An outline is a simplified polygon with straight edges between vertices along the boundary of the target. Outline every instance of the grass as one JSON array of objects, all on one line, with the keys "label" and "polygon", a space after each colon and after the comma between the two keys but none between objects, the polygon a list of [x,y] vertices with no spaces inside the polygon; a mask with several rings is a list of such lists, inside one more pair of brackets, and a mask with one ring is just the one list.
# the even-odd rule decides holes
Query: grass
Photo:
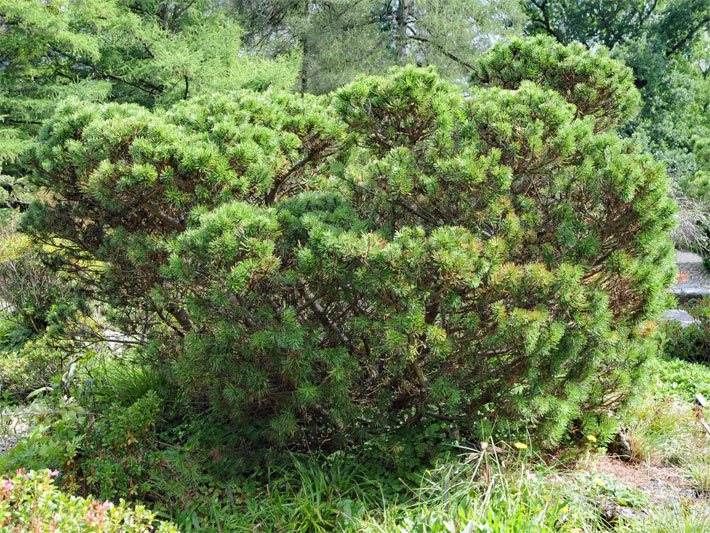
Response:
[{"label": "grass", "polygon": [[696,420],[693,405],[677,397],[660,400],[648,396],[632,406],[626,416],[626,423],[623,431],[631,452],[629,459],[634,462],[678,464],[699,459],[706,446],[700,425]]},{"label": "grass", "polygon": [[621,533],[707,533],[710,529],[710,506],[686,506],[678,505],[670,508],[658,509],[650,509],[646,516],[630,520],[617,530]]},{"label": "grass", "polygon": [[564,473],[539,461],[531,461],[529,456],[517,454],[511,450],[502,455],[487,450],[472,451],[457,462],[444,465],[426,476],[415,497],[409,503],[364,516],[352,531],[396,532],[505,531],[537,531],[541,532],[578,529],[582,531],[593,531],[601,527],[600,516],[587,494],[576,490],[577,482],[572,475]]},{"label": "grass", "polygon": [[[709,530],[708,500],[710,443],[697,421],[691,400],[696,392],[704,391],[710,383],[710,368],[686,362],[662,359],[657,362],[652,386],[624,415],[625,433],[633,452],[629,469],[636,463],[653,464],[671,468],[685,474],[697,497],[679,492],[671,503],[654,502],[653,486],[646,492],[625,484],[613,475],[594,471],[594,454],[604,454],[605,450],[589,442],[578,448],[578,461],[562,463],[499,443],[455,450],[450,459],[423,473],[417,486],[392,483],[392,473],[382,472],[343,453],[328,458],[292,456],[293,464],[271,471],[265,480],[256,483],[251,491],[245,491],[235,505],[213,510],[212,524],[219,524],[216,530],[233,531],[281,531],[316,532],[335,531],[388,533],[529,532],[569,531],[578,533],[603,531],[636,532],[697,532]],[[608,516],[608,506],[635,511],[621,516]]]},{"label": "grass", "polygon": [[[293,455],[291,465],[271,474],[271,479],[253,492],[242,495],[241,502],[233,508],[213,509],[212,528],[227,531],[273,531],[316,532],[339,531],[364,532],[455,532],[472,531],[549,532],[563,530],[598,531],[602,526],[601,518],[591,495],[578,489],[586,480],[572,473],[564,473],[513,449],[497,449],[491,445],[485,450],[463,450],[459,457],[425,473],[418,488],[405,489],[405,494],[392,494],[363,466],[340,454],[331,457],[307,458]],[[187,520],[176,520],[184,531],[208,530],[206,523]]]},{"label": "grass", "polygon": [[[676,508],[654,505],[647,494],[610,475],[559,464],[533,454],[491,444],[485,449],[461,449],[457,457],[425,472],[418,486],[397,494],[386,491],[384,484],[365,466],[342,454],[328,457],[292,456],[292,464],[271,472],[267,480],[235,494],[234,503],[221,505],[213,502],[204,521],[187,514],[170,516],[185,531],[231,531],[318,532],[337,531],[374,533],[543,532],[566,531],[570,532],[703,531],[694,526],[706,519],[702,505],[679,504]],[[638,517],[609,517],[604,510],[610,506],[635,510]]]},{"label": "grass", "polygon": [[[330,455],[291,455],[290,461],[252,475],[216,477],[204,470],[190,470],[201,463],[189,450],[176,448],[174,454],[187,461],[189,473],[162,479],[156,470],[146,482],[164,484],[150,492],[161,497],[148,503],[183,531],[354,532],[376,533],[551,532],[696,532],[710,530],[710,440],[697,422],[692,400],[697,391],[710,397],[710,368],[688,362],[660,359],[646,393],[623,414],[622,425],[630,449],[629,466],[651,464],[671,468],[687,476],[688,494],[680,494],[672,503],[657,503],[654,494],[626,484],[612,474],[595,471],[595,460],[607,453],[601,444],[590,441],[568,444],[563,459],[533,453],[534,441],[526,447],[494,442],[453,448],[426,471],[400,466],[371,454],[367,457],[341,452]],[[166,384],[137,365],[108,366],[94,373],[91,395],[100,404],[129,405],[150,390],[160,390]],[[19,459],[30,457],[36,446],[47,447],[50,440],[42,431],[16,448]],[[38,428],[46,428],[50,416],[38,399]],[[161,461],[169,461],[168,470],[175,470],[179,462],[162,450]],[[629,515],[609,516],[609,508],[630,510]]]},{"label": "grass", "polygon": [[692,486],[697,493],[702,496],[710,499],[710,457],[705,456],[704,460],[691,464],[688,469],[692,482]]}]

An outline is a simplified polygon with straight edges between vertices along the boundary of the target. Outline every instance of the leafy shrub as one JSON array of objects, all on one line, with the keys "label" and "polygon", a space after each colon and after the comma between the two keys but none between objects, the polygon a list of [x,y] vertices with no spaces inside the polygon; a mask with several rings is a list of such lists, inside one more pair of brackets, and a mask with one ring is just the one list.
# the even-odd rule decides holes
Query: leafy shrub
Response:
[{"label": "leafy shrub", "polygon": [[36,333],[20,316],[13,314],[0,319],[0,393],[15,403],[21,403],[37,395],[54,390],[66,393],[83,378],[80,369],[100,353],[101,347],[97,349],[88,342],[76,341],[66,335],[66,324],[57,324],[58,317],[52,311],[49,316],[49,326],[41,333]]},{"label": "leafy shrub", "polygon": [[169,523],[156,521],[155,515],[140,505],[130,509],[122,499],[119,505],[69,495],[55,488],[52,478],[58,473],[47,470],[41,471],[30,471],[18,470],[14,476],[0,480],[0,527],[8,531],[125,532],[178,532],[177,528]]},{"label": "leafy shrub", "polygon": [[151,506],[162,513],[170,512],[174,516],[186,516],[191,523],[204,518],[204,509],[213,503],[224,483],[209,472],[216,469],[223,477],[228,474],[216,464],[210,450],[195,450],[194,443],[184,443],[178,425],[165,432],[162,426],[162,403],[152,390],[132,404],[99,404],[97,412],[89,412],[73,399],[44,398],[22,408],[15,408],[12,413],[30,426],[30,430],[0,456],[0,473],[9,473],[21,468],[57,470],[61,472],[61,488],[73,494],[90,495],[114,501],[121,497],[134,501],[151,502]]},{"label": "leafy shrub", "polygon": [[160,413],[161,403],[154,391],[149,391],[146,395],[127,407],[120,405],[111,406],[100,416],[96,417],[84,438],[81,452],[83,457],[77,466],[81,469],[81,478],[91,492],[105,498],[114,499],[120,496],[132,497],[141,496],[147,491],[139,482],[148,478],[152,463],[150,455],[155,449],[153,443],[156,421]]},{"label": "leafy shrub", "polygon": [[664,326],[664,350],[667,355],[694,362],[710,364],[710,298],[704,298],[690,307],[689,311],[696,322],[683,328],[676,322],[670,322]]},{"label": "leafy shrub", "polygon": [[22,400],[31,392],[54,385],[76,360],[87,355],[66,335],[68,318],[77,314],[76,300],[71,297],[71,282],[57,274],[45,263],[41,248],[34,246],[30,239],[15,230],[17,217],[13,216],[0,225],[0,392],[8,394],[15,400]]},{"label": "leafy shrub", "polygon": [[657,378],[651,389],[656,396],[661,399],[667,399],[674,396],[679,397],[688,402],[692,402],[697,393],[701,393],[706,397],[710,397],[710,368],[706,365],[698,363],[691,363],[680,359],[670,358],[662,358],[655,363]]},{"label": "leafy shrub", "polygon": [[0,473],[7,474],[21,468],[36,470],[62,470],[65,474],[61,480],[70,489],[77,488],[76,477],[69,474],[70,467],[80,455],[86,424],[86,411],[73,399],[63,399],[55,401],[50,397],[37,400],[20,410],[17,415],[21,421],[29,426],[29,431],[12,447],[0,455]]},{"label": "leafy shrub", "polygon": [[704,136],[694,136],[692,141],[694,153],[697,160],[698,171],[694,174],[690,173],[683,176],[679,184],[680,188],[690,197],[705,202],[706,206],[710,199],[710,140]]},{"label": "leafy shrub", "polygon": [[118,404],[105,407],[102,412],[95,414],[89,412],[72,400],[63,400],[37,410],[32,418],[37,425],[0,459],[0,469],[6,472],[22,467],[37,469],[45,468],[62,470],[64,485],[71,490],[95,494],[103,498],[114,499],[120,496],[131,497],[144,497],[149,489],[144,485],[156,465],[153,456],[157,450],[154,431],[160,414],[161,402],[153,390],[131,405],[125,406]]},{"label": "leafy shrub", "polygon": [[[240,431],[241,447],[259,448],[266,442],[332,448],[382,432],[419,427],[437,418],[469,431],[482,420],[496,420],[502,432],[536,427],[547,443],[557,442],[573,421],[602,421],[627,398],[655,345],[652,320],[666,304],[666,289],[674,280],[673,251],[668,236],[674,210],[663,169],[631,142],[619,139],[613,128],[628,117],[638,96],[626,67],[576,47],[555,49],[564,62],[541,57],[546,40],[527,43],[534,62],[512,63],[503,80],[488,75],[484,87],[471,87],[469,99],[429,69],[398,68],[385,77],[363,78],[325,100],[271,92],[238,94],[188,101],[169,111],[151,113],[135,106],[67,104],[43,129],[33,157],[34,179],[54,200],[35,203],[23,219],[23,229],[39,242],[56,245],[50,264],[81,279],[87,293],[114,307],[117,326],[145,337],[144,352],[190,401],[195,412],[208,413]],[[517,41],[494,49],[488,65],[524,46]]]},{"label": "leafy shrub", "polygon": [[25,400],[30,394],[50,389],[56,385],[62,375],[69,367],[74,358],[71,351],[66,350],[67,346],[58,346],[47,333],[39,335],[34,332],[21,317],[14,315],[6,319],[0,318],[0,391],[6,398],[17,402]]},{"label": "leafy shrub", "polygon": [[12,314],[15,319],[20,319],[26,327],[31,328],[34,333],[42,333],[48,324],[48,316],[52,307],[62,293],[62,283],[59,277],[43,264],[40,252],[25,235],[15,232],[15,222],[14,218],[7,222],[0,224],[0,312]]}]

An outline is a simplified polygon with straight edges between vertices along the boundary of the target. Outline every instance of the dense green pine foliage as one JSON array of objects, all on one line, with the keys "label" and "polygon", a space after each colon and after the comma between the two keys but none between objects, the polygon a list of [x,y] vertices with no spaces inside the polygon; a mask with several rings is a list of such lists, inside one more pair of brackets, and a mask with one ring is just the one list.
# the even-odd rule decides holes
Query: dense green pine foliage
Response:
[{"label": "dense green pine foliage", "polygon": [[[373,531],[454,530],[696,530],[710,520],[704,500],[710,489],[707,445],[692,398],[708,393],[706,301],[687,307],[698,323],[686,328],[657,321],[676,275],[669,232],[676,246],[710,251],[708,67],[709,3],[701,0],[324,0],[0,0],[0,445],[0,528],[42,527],[152,529],[160,526],[148,512],[129,513],[119,497],[148,506],[183,530]],[[676,496],[663,503],[594,470],[616,456],[663,465],[683,479]],[[552,469],[533,458],[550,446],[570,472]],[[626,506],[640,506],[638,517],[626,516]],[[55,476],[62,493],[46,484]]]},{"label": "dense green pine foliage", "polygon": [[627,134],[634,134],[649,147],[659,159],[663,160],[676,183],[678,195],[707,201],[709,164],[707,154],[707,139],[710,135],[710,114],[708,110],[710,87],[707,58],[710,45],[710,4],[704,0],[622,0],[611,2],[599,2],[595,0],[578,0],[571,2],[556,0],[533,0],[522,2],[529,17],[528,30],[532,33],[545,33],[565,44],[577,41],[589,47],[606,46],[616,58],[624,60],[633,70],[643,101],[640,114],[624,128]]},{"label": "dense green pine foliage", "polygon": [[557,92],[576,107],[576,116],[589,115],[595,117],[595,131],[603,131],[626,123],[637,114],[640,103],[639,92],[629,89],[633,83],[633,75],[630,69],[621,69],[616,61],[611,60],[604,52],[589,54],[584,46],[576,42],[564,47],[550,37],[538,37],[527,40],[513,39],[508,46],[496,47],[478,63],[478,70],[472,74],[473,81],[484,85],[497,86],[508,89],[517,89],[523,81],[528,80]]},{"label": "dense green pine foliage", "polygon": [[652,320],[663,307],[674,272],[668,232],[674,213],[663,168],[631,142],[620,139],[615,129],[633,113],[638,97],[628,69],[608,57],[539,39],[499,45],[479,64],[480,79],[464,93],[429,69],[401,68],[383,77],[362,78],[328,97],[293,96],[274,90],[193,99],[162,112],[125,104],[91,105],[67,102],[43,128],[33,154],[34,182],[43,192],[25,215],[22,229],[46,247],[49,263],[81,282],[83,296],[110,306],[116,326],[143,342],[142,354],[173,383],[194,409],[234,423],[247,445],[284,442],[330,447],[437,418],[468,432],[489,419],[512,431],[536,427],[545,443],[557,442],[572,423],[602,424],[629,395],[654,344]]},{"label": "dense green pine foliage", "polygon": [[212,0],[81,0],[54,0],[47,2],[32,0],[0,0],[0,205],[24,206],[28,195],[21,190],[24,168],[19,157],[29,146],[42,121],[51,115],[57,104],[68,97],[76,97],[85,102],[111,101],[139,103],[148,107],[167,105],[198,94],[233,89],[246,86],[259,90],[272,86],[287,88],[293,86],[298,72],[298,57],[285,54],[277,61],[268,61],[243,54],[241,48],[241,30]]}]

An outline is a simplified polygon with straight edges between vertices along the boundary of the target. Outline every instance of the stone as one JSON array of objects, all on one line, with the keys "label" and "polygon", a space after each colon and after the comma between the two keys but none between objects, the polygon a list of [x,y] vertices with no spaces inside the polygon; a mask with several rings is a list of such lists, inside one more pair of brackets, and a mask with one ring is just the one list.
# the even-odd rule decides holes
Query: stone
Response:
[{"label": "stone", "polygon": [[698,322],[697,320],[690,315],[687,311],[679,309],[672,309],[665,312],[662,318],[662,320],[669,322],[678,322],[680,326],[684,328]]},{"label": "stone", "polygon": [[680,272],[679,281],[672,290],[673,294],[677,297],[680,302],[686,302],[690,300],[710,296],[710,273],[704,268],[702,257],[695,253],[680,251],[676,251],[676,261]]}]

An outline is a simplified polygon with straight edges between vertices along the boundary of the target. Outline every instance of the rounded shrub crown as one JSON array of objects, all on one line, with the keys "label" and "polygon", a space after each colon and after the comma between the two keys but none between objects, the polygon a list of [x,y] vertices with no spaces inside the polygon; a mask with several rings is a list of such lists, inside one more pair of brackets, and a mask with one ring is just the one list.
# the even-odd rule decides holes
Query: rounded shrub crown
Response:
[{"label": "rounded shrub crown", "polygon": [[[65,107],[44,128],[34,160],[36,181],[46,188],[48,201],[34,205],[24,220],[25,231],[56,246],[57,265],[80,276],[126,331],[145,333],[145,350],[198,410],[208,410],[241,428],[245,442],[298,442],[330,447],[437,418],[469,431],[490,420],[507,429],[533,428],[552,444],[574,423],[598,424],[628,397],[654,344],[652,320],[665,305],[666,289],[675,277],[668,231],[674,214],[663,169],[631,143],[620,139],[611,127],[625,117],[635,100],[617,94],[627,84],[623,66],[576,47],[549,49],[547,41],[537,39],[501,45],[482,61],[481,72],[498,71],[467,94],[440,79],[433,70],[408,67],[356,81],[325,100],[274,93],[246,93],[190,101],[162,114],[127,106]],[[495,67],[502,58],[522,56],[503,70]]]},{"label": "rounded shrub crown", "polygon": [[634,84],[633,72],[630,68],[609,57],[607,49],[601,48],[592,54],[584,45],[576,42],[565,46],[550,36],[538,36],[528,39],[515,39],[496,46],[477,64],[478,70],[471,75],[472,82],[486,86],[494,86],[515,90],[525,81],[531,81],[541,86],[555,90],[566,100],[575,106],[577,116],[594,116],[597,131],[608,129],[624,123],[635,116],[639,109],[641,101],[640,94]]}]

